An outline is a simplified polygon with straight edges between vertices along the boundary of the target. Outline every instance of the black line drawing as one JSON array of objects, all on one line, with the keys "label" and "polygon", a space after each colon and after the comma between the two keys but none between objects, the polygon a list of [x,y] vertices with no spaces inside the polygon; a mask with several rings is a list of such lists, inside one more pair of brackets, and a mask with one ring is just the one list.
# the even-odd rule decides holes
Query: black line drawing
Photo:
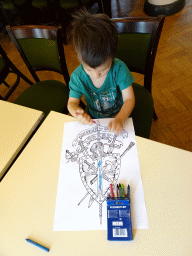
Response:
[{"label": "black line drawing", "polygon": [[121,135],[115,135],[109,131],[107,126],[101,126],[99,120],[94,124],[90,128],[80,132],[72,142],[72,146],[76,147],[76,151],[72,152],[66,150],[65,158],[69,161],[77,162],[79,166],[79,171],[82,182],[87,192],[77,205],[80,205],[88,195],[90,197],[88,207],[92,207],[91,206],[95,200],[99,205],[99,214],[100,224],[102,224],[102,206],[103,202],[107,199],[108,194],[110,190],[110,183],[117,183],[120,172],[121,166],[121,158],[136,144],[133,142],[131,142],[122,154],[118,153],[113,153],[114,149],[120,150],[123,145],[122,141],[116,139],[120,136],[124,139],[128,137],[128,132],[124,130]]}]

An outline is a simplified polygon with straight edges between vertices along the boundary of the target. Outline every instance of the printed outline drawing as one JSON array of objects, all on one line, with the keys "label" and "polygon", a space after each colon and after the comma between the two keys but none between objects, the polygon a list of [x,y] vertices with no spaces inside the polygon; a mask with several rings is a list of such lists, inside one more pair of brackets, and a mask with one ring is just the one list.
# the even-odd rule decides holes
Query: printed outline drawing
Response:
[{"label": "printed outline drawing", "polygon": [[78,204],[78,206],[82,203],[85,198],[90,195],[89,203],[88,207],[92,207],[91,206],[95,200],[99,205],[99,212],[100,224],[102,224],[102,206],[103,202],[107,199],[108,194],[110,190],[110,184],[113,184],[117,182],[120,173],[121,165],[121,159],[135,144],[134,142],[130,142],[128,146],[122,154],[118,153],[113,153],[114,148],[119,149],[123,146],[123,142],[116,139],[120,135],[123,139],[128,137],[128,132],[124,130],[122,134],[118,135],[119,134],[114,135],[109,131],[107,126],[101,126],[98,119],[95,125],[94,123],[89,129],[84,130],[77,134],[76,138],[72,141],[72,146],[76,147],[76,151],[72,152],[66,150],[65,158],[69,161],[76,162],[78,163],[79,167],[80,176],[83,184],[87,192]]}]

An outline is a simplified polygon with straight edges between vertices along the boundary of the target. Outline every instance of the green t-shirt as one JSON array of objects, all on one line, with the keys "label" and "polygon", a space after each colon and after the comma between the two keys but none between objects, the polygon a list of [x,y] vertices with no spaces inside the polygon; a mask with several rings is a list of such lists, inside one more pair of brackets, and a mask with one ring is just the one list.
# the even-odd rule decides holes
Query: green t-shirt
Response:
[{"label": "green t-shirt", "polygon": [[130,86],[134,82],[134,78],[125,63],[120,60],[115,58],[112,63],[111,67],[103,84],[99,89],[94,86],[88,74],[85,72],[82,64],[76,68],[72,74],[70,79],[69,86],[70,90],[69,97],[78,98],[79,100],[84,93],[85,99],[88,106],[89,112],[93,118],[107,118],[114,117],[120,110],[123,104],[123,100],[121,91],[125,89]]}]

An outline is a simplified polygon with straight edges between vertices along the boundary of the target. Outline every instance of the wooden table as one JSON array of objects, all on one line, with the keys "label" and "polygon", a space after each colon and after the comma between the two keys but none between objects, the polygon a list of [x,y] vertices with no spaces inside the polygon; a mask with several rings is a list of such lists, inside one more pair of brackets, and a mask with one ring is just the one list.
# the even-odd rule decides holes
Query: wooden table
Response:
[{"label": "wooden table", "polygon": [[[138,137],[136,138],[145,198],[149,224],[149,229],[141,230],[133,230],[134,241],[128,242],[112,242],[107,240],[107,231],[52,232],[53,226],[57,189],[62,143],[64,123],[75,120],[73,118],[56,112],[51,112],[42,124],[29,143],[12,167],[1,183],[0,190],[0,228],[1,226],[0,239],[1,243],[0,250],[0,255],[6,256],[31,255],[85,255],[115,255],[135,255],[140,256],[155,255],[168,256],[179,255],[192,256],[192,153],[162,144]],[[31,238],[50,248],[49,254],[38,248],[29,244],[24,240],[27,238]]]},{"label": "wooden table", "polygon": [[0,100],[0,180],[4,174],[23,146],[34,130],[35,128],[43,117],[43,112],[32,109],[25,107],[12,103]]}]

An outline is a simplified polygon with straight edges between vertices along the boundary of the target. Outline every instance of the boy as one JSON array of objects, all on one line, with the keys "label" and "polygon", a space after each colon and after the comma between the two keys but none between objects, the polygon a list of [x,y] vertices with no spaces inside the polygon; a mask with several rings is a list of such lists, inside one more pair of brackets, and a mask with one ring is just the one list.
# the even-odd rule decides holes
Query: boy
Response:
[{"label": "boy", "polygon": [[[115,25],[107,15],[101,14],[92,15],[86,11],[83,11],[76,15],[73,24],[73,42],[81,65],[72,73],[69,85],[70,89],[68,104],[68,109],[71,115],[75,117],[81,124],[92,124],[92,118],[110,118],[114,117],[114,119],[109,122],[108,126],[109,130],[120,134],[123,130],[123,124],[130,115],[135,105],[135,98],[132,86],[134,79],[131,73],[123,62],[115,58],[116,48],[117,50],[118,35]],[[80,106],[80,98],[85,94],[85,100],[87,104],[89,112],[87,114]]]}]

